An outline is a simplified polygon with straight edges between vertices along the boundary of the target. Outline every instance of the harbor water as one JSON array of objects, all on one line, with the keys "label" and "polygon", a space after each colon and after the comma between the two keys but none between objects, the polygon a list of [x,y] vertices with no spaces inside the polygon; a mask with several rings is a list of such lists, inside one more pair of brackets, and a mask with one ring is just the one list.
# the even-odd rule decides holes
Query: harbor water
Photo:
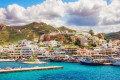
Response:
[{"label": "harbor water", "polygon": [[95,66],[81,65],[78,63],[72,63],[56,62],[48,62],[49,64],[34,65],[32,64],[26,64],[15,62],[0,62],[0,68],[9,67],[13,67],[17,68],[21,66],[22,67],[27,67],[44,66],[62,66],[65,68],[63,69],[58,69],[50,70],[46,70],[30,71],[19,72],[7,73],[0,73],[0,80],[120,80],[120,67],[116,66]]}]

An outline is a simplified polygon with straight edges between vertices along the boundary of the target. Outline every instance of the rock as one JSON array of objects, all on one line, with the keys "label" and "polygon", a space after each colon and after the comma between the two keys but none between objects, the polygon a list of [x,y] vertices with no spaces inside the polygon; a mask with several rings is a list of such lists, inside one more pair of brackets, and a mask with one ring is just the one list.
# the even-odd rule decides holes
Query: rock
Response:
[{"label": "rock", "polygon": [[6,29],[6,25],[2,24],[0,24],[0,30],[5,30]]}]

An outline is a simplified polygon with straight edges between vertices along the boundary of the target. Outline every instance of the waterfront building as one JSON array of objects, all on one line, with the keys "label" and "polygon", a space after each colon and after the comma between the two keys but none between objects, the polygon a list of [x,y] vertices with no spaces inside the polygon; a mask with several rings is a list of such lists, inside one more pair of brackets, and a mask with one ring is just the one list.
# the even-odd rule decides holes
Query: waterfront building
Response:
[{"label": "waterfront building", "polygon": [[95,47],[93,51],[97,54],[101,53],[102,49],[99,47]]},{"label": "waterfront building", "polygon": [[29,47],[17,47],[15,48],[13,49],[15,50],[10,50],[8,53],[9,58],[15,58],[13,59],[22,58],[28,58],[32,56],[32,49]]},{"label": "waterfront building", "polygon": [[18,47],[14,48],[14,50],[9,50],[8,55],[9,58],[15,58],[13,59],[21,58],[21,47]]},{"label": "waterfront building", "polygon": [[65,59],[66,54],[65,50],[62,48],[54,48],[53,51],[54,51],[53,55],[57,57],[64,57]]},{"label": "waterfront building", "polygon": [[77,49],[79,48],[75,47],[71,47],[73,46],[69,47],[65,47],[65,49],[64,49],[66,54],[71,54],[69,55],[73,54],[77,54]]},{"label": "waterfront building", "polygon": [[37,56],[39,59],[46,58],[50,57],[52,54],[50,51],[48,47],[39,47],[38,51]]},{"label": "waterfront building", "polygon": [[30,58],[33,54],[32,48],[28,47],[22,47],[21,50],[21,57],[24,58]]},{"label": "waterfront building", "polygon": [[77,55],[86,55],[87,53],[88,52],[84,49],[78,49],[77,51]]}]

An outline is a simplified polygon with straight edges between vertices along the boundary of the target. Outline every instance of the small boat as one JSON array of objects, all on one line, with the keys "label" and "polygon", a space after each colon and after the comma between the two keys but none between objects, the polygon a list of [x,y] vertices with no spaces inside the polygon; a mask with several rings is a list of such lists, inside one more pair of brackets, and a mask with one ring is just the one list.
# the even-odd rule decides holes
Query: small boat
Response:
[{"label": "small boat", "polygon": [[114,58],[113,60],[113,64],[112,65],[116,66],[120,66],[120,58]]},{"label": "small boat", "polygon": [[80,63],[84,65],[90,65],[95,66],[102,65],[102,63],[98,63],[87,61],[80,60]]},{"label": "small boat", "polygon": [[16,59],[18,60],[14,60],[17,62],[21,62],[23,60],[20,58]]},{"label": "small boat", "polygon": [[120,61],[115,61],[112,65],[116,66],[120,66]]},{"label": "small boat", "polygon": [[120,66],[120,58],[112,58],[108,60],[112,61],[112,65],[116,66]]},{"label": "small boat", "polygon": [[5,67],[7,68],[4,68],[4,70],[11,70],[13,68],[9,67]]},{"label": "small boat", "polygon": [[49,60],[51,62],[63,62],[64,59],[53,56],[51,56]]},{"label": "small boat", "polygon": [[62,62],[63,60],[55,58],[53,59],[49,59],[50,62]]}]

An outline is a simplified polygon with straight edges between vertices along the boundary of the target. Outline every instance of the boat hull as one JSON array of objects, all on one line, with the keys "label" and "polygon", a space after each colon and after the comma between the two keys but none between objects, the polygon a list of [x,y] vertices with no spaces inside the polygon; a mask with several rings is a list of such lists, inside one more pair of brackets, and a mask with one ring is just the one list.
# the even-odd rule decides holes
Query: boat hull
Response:
[{"label": "boat hull", "polygon": [[93,63],[85,61],[80,61],[81,64],[86,65],[97,66],[101,65],[103,64],[97,63]]},{"label": "boat hull", "polygon": [[120,66],[120,61],[117,61],[112,64],[112,65],[116,66]]},{"label": "boat hull", "polygon": [[50,62],[63,62],[61,60],[49,59]]}]

